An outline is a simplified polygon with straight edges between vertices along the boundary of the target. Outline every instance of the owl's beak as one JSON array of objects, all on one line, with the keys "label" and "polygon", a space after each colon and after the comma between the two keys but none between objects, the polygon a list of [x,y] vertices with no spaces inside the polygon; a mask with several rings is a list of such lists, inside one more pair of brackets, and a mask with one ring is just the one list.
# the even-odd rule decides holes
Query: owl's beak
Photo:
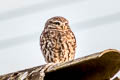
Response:
[{"label": "owl's beak", "polygon": [[61,26],[63,30],[66,30],[67,28],[68,27],[64,24]]},{"label": "owl's beak", "polygon": [[64,30],[68,28],[65,26],[61,26],[63,30]]},{"label": "owl's beak", "polygon": [[61,26],[63,30],[64,30],[64,26]]}]

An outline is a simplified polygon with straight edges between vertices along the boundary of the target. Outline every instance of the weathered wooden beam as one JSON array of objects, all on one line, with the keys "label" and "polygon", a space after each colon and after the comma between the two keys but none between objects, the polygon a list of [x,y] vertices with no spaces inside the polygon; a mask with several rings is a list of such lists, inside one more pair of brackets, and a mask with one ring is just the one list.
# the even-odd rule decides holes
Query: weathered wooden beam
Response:
[{"label": "weathered wooden beam", "polygon": [[64,79],[71,80],[108,80],[114,76],[120,69],[120,52],[117,50],[113,49],[110,49],[100,52],[84,57],[76,59],[75,60],[63,63],[56,64],[52,65],[47,64],[40,66],[28,69],[23,70],[21,71],[15,72],[8,74],[2,75],[0,76],[0,80],[44,80],[66,80]]}]

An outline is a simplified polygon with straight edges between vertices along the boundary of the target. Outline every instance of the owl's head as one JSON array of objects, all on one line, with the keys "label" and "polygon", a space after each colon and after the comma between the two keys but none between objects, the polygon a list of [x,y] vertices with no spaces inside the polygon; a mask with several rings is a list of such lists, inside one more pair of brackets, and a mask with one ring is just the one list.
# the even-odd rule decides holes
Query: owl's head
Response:
[{"label": "owl's head", "polygon": [[70,29],[68,23],[69,23],[68,20],[63,17],[59,16],[55,16],[57,17],[53,17],[49,19],[48,20],[45,25],[45,28],[48,29],[54,29],[65,30]]}]

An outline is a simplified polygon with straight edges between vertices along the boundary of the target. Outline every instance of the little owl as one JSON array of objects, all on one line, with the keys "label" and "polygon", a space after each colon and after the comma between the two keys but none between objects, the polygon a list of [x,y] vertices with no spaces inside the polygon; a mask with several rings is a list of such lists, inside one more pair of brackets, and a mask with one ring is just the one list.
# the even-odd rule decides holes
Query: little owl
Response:
[{"label": "little owl", "polygon": [[49,19],[48,20],[45,25],[44,29],[40,37],[40,44],[42,52],[46,62],[49,63],[53,63],[64,62],[68,61],[73,60],[75,55],[76,41],[75,37],[69,26],[68,22],[69,21],[64,18],[65,17],[55,16],[57,17],[53,17]]}]

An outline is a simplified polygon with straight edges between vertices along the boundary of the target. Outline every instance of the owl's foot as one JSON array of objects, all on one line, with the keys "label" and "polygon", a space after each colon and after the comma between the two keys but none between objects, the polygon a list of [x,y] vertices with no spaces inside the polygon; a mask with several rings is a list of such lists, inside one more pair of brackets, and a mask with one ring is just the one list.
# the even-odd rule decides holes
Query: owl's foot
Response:
[{"label": "owl's foot", "polygon": [[54,67],[52,66],[57,64],[55,63],[49,63],[45,65],[40,72],[40,74],[43,78],[45,76],[45,72],[50,70]]}]

